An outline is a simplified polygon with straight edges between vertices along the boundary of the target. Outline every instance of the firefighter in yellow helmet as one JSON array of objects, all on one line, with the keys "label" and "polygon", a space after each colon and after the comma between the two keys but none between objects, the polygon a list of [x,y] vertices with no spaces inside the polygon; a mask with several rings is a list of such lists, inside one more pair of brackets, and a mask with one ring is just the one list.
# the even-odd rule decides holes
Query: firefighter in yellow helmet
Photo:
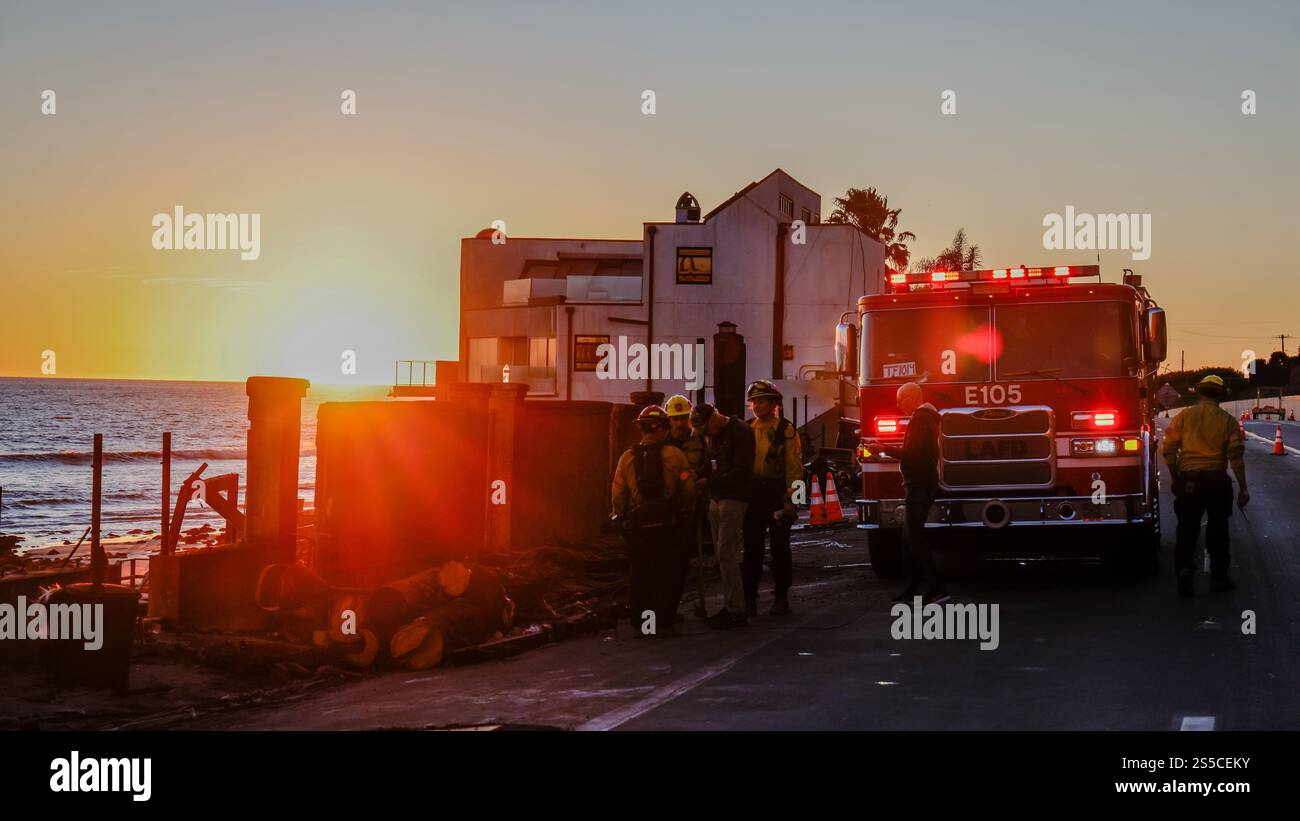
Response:
[{"label": "firefighter in yellow helmet", "polygon": [[744,541],[743,576],[747,616],[756,615],[758,586],[761,578],[767,535],[771,534],[771,564],[774,587],[774,602],[770,611],[773,616],[789,614],[788,591],[792,583],[792,557],[790,547],[790,530],[798,514],[792,499],[796,482],[803,480],[802,449],[800,438],[793,425],[777,412],[783,397],[772,381],[758,380],[749,386],[746,397],[754,414],[749,423],[755,438],[755,458],[751,484],[751,496],[744,523]]},{"label": "firefighter in yellow helmet", "polygon": [[641,441],[622,454],[615,471],[611,493],[614,518],[620,521],[630,557],[630,602],[633,631],[636,636],[672,636],[677,604],[675,567],[676,546],[679,523],[695,511],[694,478],[684,454],[676,447],[667,443],[669,419],[663,408],[651,404],[641,411],[635,422],[642,432]]},{"label": "firefighter in yellow helmet", "polygon": [[[693,405],[684,395],[673,395],[665,404],[665,410],[670,422],[669,442],[683,452],[693,475],[693,483],[701,477],[707,449],[702,427],[691,427]],[[679,527],[676,562],[676,602],[680,602],[689,574],[691,557],[702,553],[703,532],[708,528],[707,519],[708,502],[707,493],[697,493],[694,514],[684,518]],[[697,615],[706,615],[703,592],[704,585],[701,577],[699,586],[701,595],[696,607]]]},{"label": "firefighter in yellow helmet", "polygon": [[1211,590],[1216,592],[1230,590],[1236,587],[1229,576],[1230,559],[1228,522],[1232,506],[1232,485],[1227,470],[1230,466],[1238,482],[1237,504],[1242,510],[1249,501],[1244,462],[1245,447],[1238,422],[1231,414],[1218,406],[1228,393],[1221,377],[1212,374],[1204,377],[1195,387],[1200,399],[1198,403],[1181,411],[1171,421],[1164,437],[1162,452],[1171,474],[1177,520],[1175,566],[1179,595],[1185,597],[1193,595],[1194,557],[1202,517],[1206,517],[1206,546],[1211,566]]}]

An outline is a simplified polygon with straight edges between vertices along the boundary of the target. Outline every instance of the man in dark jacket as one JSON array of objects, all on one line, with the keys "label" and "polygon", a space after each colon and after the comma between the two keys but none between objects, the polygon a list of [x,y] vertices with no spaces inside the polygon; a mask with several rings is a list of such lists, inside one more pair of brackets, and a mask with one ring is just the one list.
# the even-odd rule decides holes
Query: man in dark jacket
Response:
[{"label": "man in dark jacket", "polygon": [[924,598],[927,603],[941,603],[950,598],[941,585],[926,533],[925,526],[938,491],[939,435],[940,418],[936,407],[924,401],[921,386],[913,381],[899,386],[896,395],[896,403],[901,412],[910,417],[902,447],[886,446],[878,442],[868,443],[872,449],[899,460],[905,492],[905,525],[903,531],[903,547],[906,552],[907,585],[893,601],[910,602],[925,584]]},{"label": "man in dark jacket", "polygon": [[701,403],[693,410],[692,421],[695,426],[702,426],[709,446],[706,460],[703,465],[696,492],[707,492],[709,499],[709,519],[724,592],[724,607],[708,620],[711,627],[722,630],[747,624],[743,579],[740,567],[743,525],[750,498],[750,488],[755,456],[755,438],[749,427],[739,419],[727,416],[707,403]]}]

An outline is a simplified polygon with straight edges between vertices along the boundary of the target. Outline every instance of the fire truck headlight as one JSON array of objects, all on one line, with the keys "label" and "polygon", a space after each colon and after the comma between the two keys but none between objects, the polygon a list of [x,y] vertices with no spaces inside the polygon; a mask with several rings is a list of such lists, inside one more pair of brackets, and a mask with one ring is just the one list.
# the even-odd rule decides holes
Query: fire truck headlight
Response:
[{"label": "fire truck headlight", "polygon": [[1116,442],[1112,439],[1101,439],[1096,441],[1095,450],[1098,455],[1113,455],[1116,451]]}]

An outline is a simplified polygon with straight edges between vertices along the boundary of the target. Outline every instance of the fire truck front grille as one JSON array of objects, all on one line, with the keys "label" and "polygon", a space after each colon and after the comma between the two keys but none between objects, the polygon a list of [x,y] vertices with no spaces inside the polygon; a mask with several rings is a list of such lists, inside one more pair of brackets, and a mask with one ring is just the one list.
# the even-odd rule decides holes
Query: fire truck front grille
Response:
[{"label": "fire truck front grille", "polygon": [[1054,484],[1054,418],[1051,408],[1039,406],[985,408],[954,408],[941,413],[941,482],[946,488],[976,490],[1047,488]]}]

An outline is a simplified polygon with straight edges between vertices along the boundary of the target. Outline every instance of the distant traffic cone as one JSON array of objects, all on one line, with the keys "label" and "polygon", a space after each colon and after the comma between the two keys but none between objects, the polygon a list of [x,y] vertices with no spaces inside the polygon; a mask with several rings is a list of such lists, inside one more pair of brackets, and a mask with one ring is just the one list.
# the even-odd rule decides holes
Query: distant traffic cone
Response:
[{"label": "distant traffic cone", "polygon": [[1284,448],[1282,433],[1280,423],[1276,427],[1276,434],[1271,455],[1286,455],[1285,446]]},{"label": "distant traffic cone", "polygon": [[812,486],[810,506],[810,524],[815,526],[826,524],[826,509],[823,500],[819,483],[817,478],[814,474],[811,479]]},{"label": "distant traffic cone", "polygon": [[840,522],[844,520],[844,514],[838,496],[832,473],[828,472],[826,475],[825,520],[828,524]]}]

